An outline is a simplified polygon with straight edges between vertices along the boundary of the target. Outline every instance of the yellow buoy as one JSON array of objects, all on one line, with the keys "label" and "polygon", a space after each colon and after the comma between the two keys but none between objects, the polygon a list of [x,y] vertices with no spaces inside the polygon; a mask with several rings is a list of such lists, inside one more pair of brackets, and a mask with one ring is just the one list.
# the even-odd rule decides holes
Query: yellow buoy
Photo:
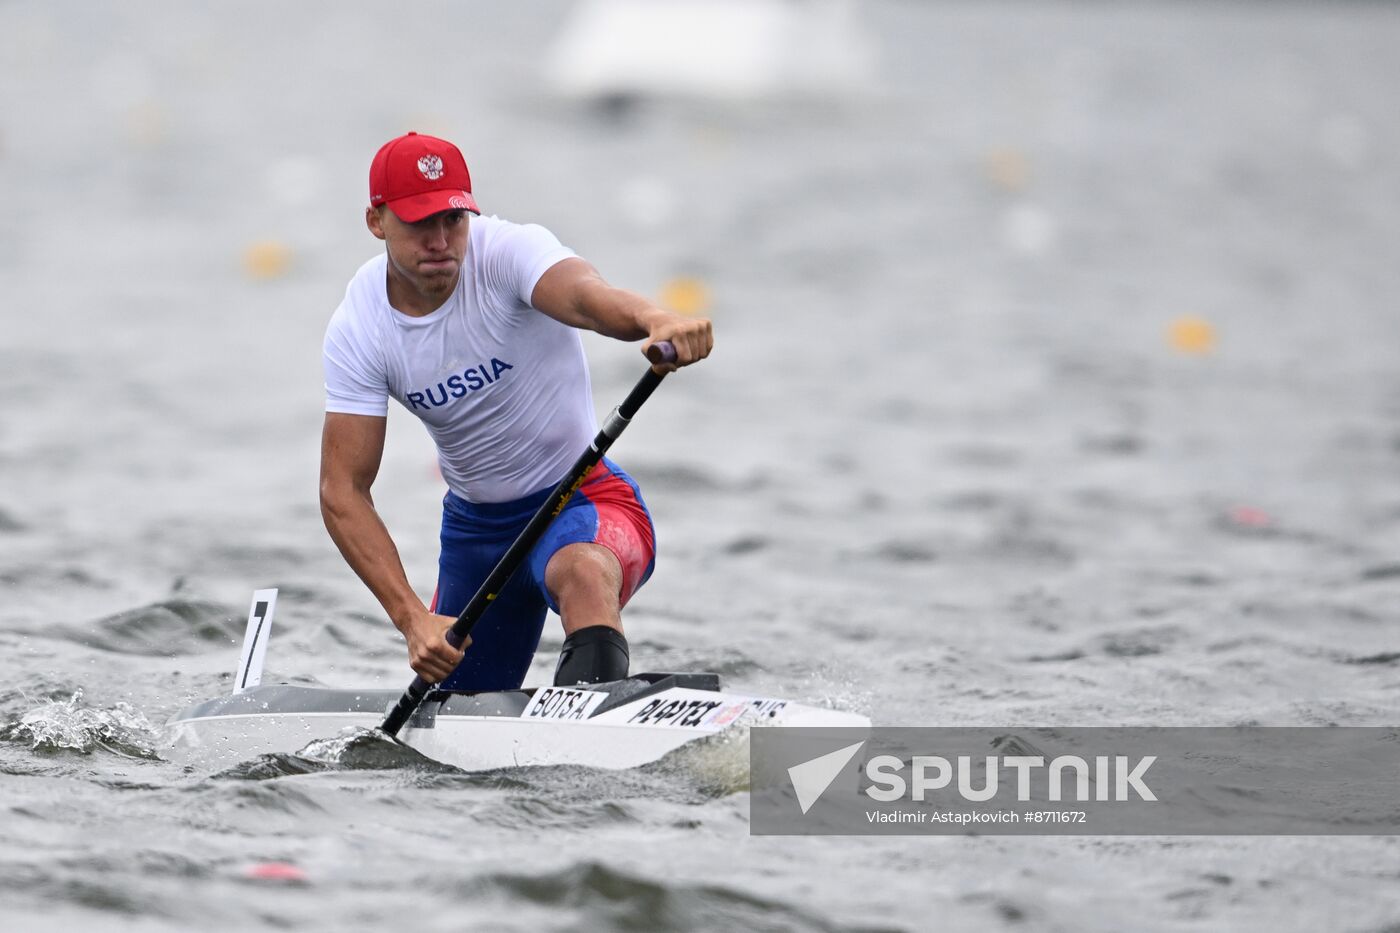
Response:
[{"label": "yellow buoy", "polygon": [[669,281],[662,287],[659,298],[662,306],[683,315],[695,315],[703,313],[709,307],[710,299],[708,288],[697,278],[679,277]]},{"label": "yellow buoy", "polygon": [[1172,321],[1168,331],[1168,339],[1172,348],[1182,353],[1201,354],[1207,353],[1214,349],[1217,339],[1216,331],[1213,325],[1201,318],[1193,316],[1184,316]]},{"label": "yellow buoy", "polygon": [[266,240],[253,243],[244,252],[244,265],[245,273],[254,280],[265,281],[280,277],[287,272],[291,262],[291,250],[284,244],[277,241]]},{"label": "yellow buoy", "polygon": [[1029,185],[1031,172],[1030,162],[1024,153],[1017,150],[1004,148],[990,151],[984,156],[983,167],[987,179],[998,188],[1010,192],[1021,192]]}]

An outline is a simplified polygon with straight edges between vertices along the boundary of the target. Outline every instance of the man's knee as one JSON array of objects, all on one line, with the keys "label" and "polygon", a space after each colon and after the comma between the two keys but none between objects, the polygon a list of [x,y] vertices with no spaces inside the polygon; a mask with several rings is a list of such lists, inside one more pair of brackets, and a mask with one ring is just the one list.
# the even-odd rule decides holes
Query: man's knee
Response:
[{"label": "man's knee", "polygon": [[622,568],[616,556],[606,547],[590,543],[575,543],[562,548],[551,557],[546,567],[545,583],[556,603],[560,605],[575,598],[619,600],[622,584]]}]

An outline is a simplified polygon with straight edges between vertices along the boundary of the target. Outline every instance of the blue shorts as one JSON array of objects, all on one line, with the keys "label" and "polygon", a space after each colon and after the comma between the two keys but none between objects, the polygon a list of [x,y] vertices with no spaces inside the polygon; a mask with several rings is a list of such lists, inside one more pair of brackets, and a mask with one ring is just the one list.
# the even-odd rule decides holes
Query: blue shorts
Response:
[{"label": "blue shorts", "polygon": [[[514,574],[472,629],[472,642],[455,672],[439,685],[440,689],[462,691],[490,691],[520,688],[538,646],[547,609],[557,609],[545,586],[545,568],[555,552],[572,543],[596,543],[610,548],[623,568],[622,605],[641,587],[654,569],[655,533],[651,518],[636,483],[610,460],[603,459],[551,523],[533,549],[526,563]],[[444,500],[438,585],[431,609],[445,615],[458,615],[551,492],[552,487],[518,500],[501,503],[470,503],[449,491]]]}]

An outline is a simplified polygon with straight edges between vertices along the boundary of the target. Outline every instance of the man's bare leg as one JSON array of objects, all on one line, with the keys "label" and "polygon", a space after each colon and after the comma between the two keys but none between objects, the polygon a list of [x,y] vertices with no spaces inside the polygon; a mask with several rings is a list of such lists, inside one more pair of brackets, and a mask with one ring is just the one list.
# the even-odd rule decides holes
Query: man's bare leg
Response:
[{"label": "man's bare leg", "polygon": [[616,556],[604,546],[588,543],[575,543],[561,549],[552,556],[546,568],[545,583],[559,609],[566,635],[554,681],[556,685],[605,682],[625,678],[628,671],[628,650],[620,619],[620,597],[622,585],[622,568]]}]

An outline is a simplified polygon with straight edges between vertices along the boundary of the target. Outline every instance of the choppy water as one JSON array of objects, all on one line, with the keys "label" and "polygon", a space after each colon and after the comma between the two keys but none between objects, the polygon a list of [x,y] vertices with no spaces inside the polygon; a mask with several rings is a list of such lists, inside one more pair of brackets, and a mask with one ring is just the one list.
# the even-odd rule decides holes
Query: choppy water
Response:
[{"label": "choppy water", "polygon": [[[860,710],[881,724],[1394,724],[1400,688],[1400,326],[1397,10],[1389,5],[868,3],[860,11],[879,52],[876,88],[846,100],[648,101],[596,110],[563,102],[544,87],[540,64],[564,7],[423,3],[406,12],[362,4],[243,4],[217,11],[153,2],[58,7],[25,0],[0,6],[0,161],[10,222],[0,227],[0,593],[0,921],[12,930],[365,929],[1395,929],[1400,848],[1388,838],[750,839],[737,748],[620,774],[561,768],[463,775],[367,742],[262,758],[210,775],[161,757],[160,724],[190,701],[228,690],[251,589],[282,588],[268,677],[338,685],[400,686],[407,678],[398,641],[321,530],[315,501],[321,331],[351,272],[375,247],[359,223],[365,165],[378,142],[411,126],[461,140],[487,211],[548,224],[616,281],[652,293],[676,275],[707,282],[720,344],[711,362],[668,382],[615,452],[644,485],[661,530],[662,565],[628,616],[635,661],[644,667],[719,670],[732,686]],[[396,414],[377,495],[418,589],[431,592],[439,485],[422,431]],[[611,405],[640,371],[634,350],[590,341],[599,408]],[[1168,328],[1189,315],[1215,328],[1210,353],[1173,350]],[[262,279],[244,269],[251,246],[263,247]],[[545,679],[553,633],[532,678]]]}]

